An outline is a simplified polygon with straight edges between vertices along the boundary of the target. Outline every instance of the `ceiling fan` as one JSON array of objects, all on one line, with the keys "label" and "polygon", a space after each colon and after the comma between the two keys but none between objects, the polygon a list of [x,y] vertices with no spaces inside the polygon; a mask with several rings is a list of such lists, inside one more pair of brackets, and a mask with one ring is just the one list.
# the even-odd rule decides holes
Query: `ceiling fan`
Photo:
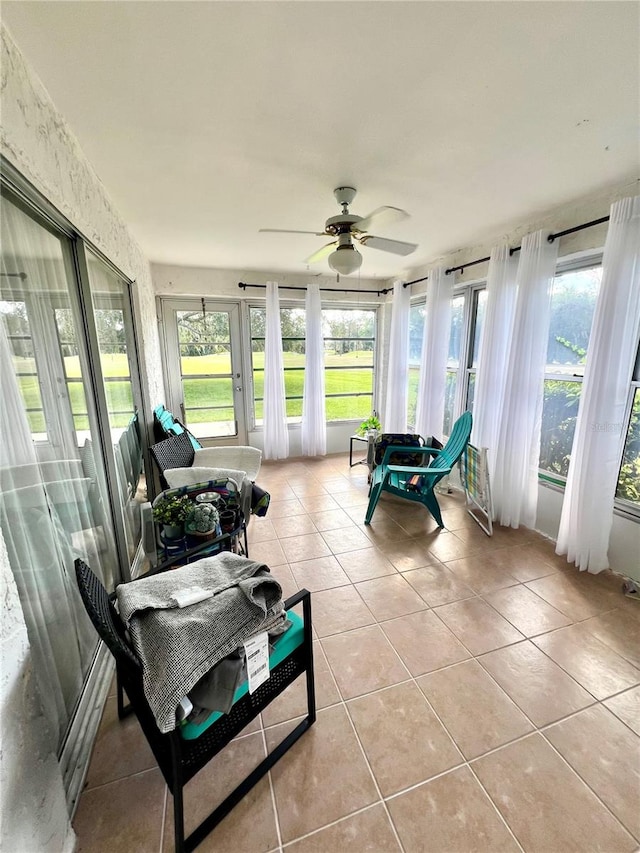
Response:
[{"label": "ceiling fan", "polygon": [[378,208],[365,217],[349,213],[349,206],[355,197],[356,189],[352,187],[339,187],[334,190],[335,199],[342,207],[342,213],[327,219],[323,232],[300,231],[281,229],[258,229],[263,233],[310,234],[316,236],[330,236],[336,239],[321,248],[306,259],[305,263],[310,264],[318,262],[328,256],[328,263],[333,270],[342,275],[348,275],[358,270],[362,263],[362,256],[353,243],[353,239],[365,246],[405,256],[411,253],[417,248],[417,244],[373,236],[368,233],[373,225],[378,226],[408,218],[409,214],[405,211],[396,207],[384,206]]}]

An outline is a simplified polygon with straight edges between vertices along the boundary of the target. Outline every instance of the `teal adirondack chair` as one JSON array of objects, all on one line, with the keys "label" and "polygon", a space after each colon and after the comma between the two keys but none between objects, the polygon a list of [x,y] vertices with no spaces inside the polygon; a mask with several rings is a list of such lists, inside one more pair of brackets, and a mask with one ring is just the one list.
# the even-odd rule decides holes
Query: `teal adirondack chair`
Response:
[{"label": "teal adirondack chair", "polygon": [[[469,440],[472,426],[472,414],[466,411],[454,424],[450,437],[443,449],[390,446],[386,448],[382,463],[373,471],[370,493],[370,497],[364,524],[370,524],[379,499],[384,490],[402,498],[422,503],[430,512],[440,527],[444,527],[440,510],[433,488],[443,477],[449,473],[460,458]],[[404,449],[412,454],[422,453],[436,456],[427,467],[389,465],[389,457],[393,454],[401,453]]]}]

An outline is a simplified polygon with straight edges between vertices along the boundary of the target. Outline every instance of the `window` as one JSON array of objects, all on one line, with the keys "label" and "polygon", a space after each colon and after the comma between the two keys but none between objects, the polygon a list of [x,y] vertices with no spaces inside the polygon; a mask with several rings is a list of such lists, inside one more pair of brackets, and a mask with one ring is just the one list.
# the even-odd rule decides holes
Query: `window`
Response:
[{"label": "window", "polygon": [[13,358],[14,368],[19,381],[19,390],[23,400],[33,440],[42,442],[48,439],[36,353],[28,314],[25,301],[0,301],[0,311],[6,325],[6,335]]},{"label": "window", "polygon": [[554,280],[551,301],[551,317],[547,351],[547,363],[545,373],[540,456],[539,466],[542,470],[563,478],[567,475],[574,434],[587,350],[595,305],[603,267],[594,265],[587,268],[576,269],[558,273]]},{"label": "window", "polygon": [[457,415],[456,397],[459,383],[461,359],[466,341],[464,341],[463,335],[466,295],[459,295],[452,298],[451,311],[451,321],[446,376],[443,433],[446,437],[450,434],[452,426]]},{"label": "window", "polygon": [[425,302],[411,304],[409,322],[409,357],[408,390],[408,405],[407,422],[410,427],[415,429],[415,423],[417,403],[417,395],[420,370],[421,354],[424,329],[424,320],[426,309]]},{"label": "window", "polygon": [[76,329],[71,308],[54,307],[54,314],[58,335],[58,341],[63,357],[63,369],[67,391],[69,398],[74,427],[77,433],[88,430],[89,426],[87,402],[85,394],[79,355],[79,349],[76,337]]},{"label": "window", "polygon": [[376,309],[324,309],[322,313],[325,351],[326,422],[356,419],[361,420],[370,415],[373,409],[375,332]]},{"label": "window", "polygon": [[[486,303],[486,290],[475,286],[453,296],[451,304],[451,322],[446,372],[444,420],[442,434],[448,436],[455,421],[463,411],[472,406],[475,377]],[[424,328],[425,302],[411,304],[409,327],[409,378],[408,401],[408,424],[414,428],[417,402],[417,393]]]},{"label": "window", "polygon": [[465,397],[465,410],[473,411],[473,407],[475,392],[476,373],[478,365],[480,347],[484,326],[484,321],[486,312],[487,296],[487,292],[485,288],[473,291],[472,300],[472,311],[471,328],[470,365],[467,369],[467,383]]},{"label": "window", "polygon": [[[285,382],[286,413],[288,422],[300,422],[302,414],[305,354],[305,310],[298,308],[280,308],[280,314]],[[263,422],[265,335],[266,323],[266,307],[250,307],[251,343],[254,407],[254,423],[261,426]]]},{"label": "window", "polygon": [[635,509],[640,509],[640,349],[639,349],[630,391],[631,401],[628,427],[616,492],[616,499],[635,505]]},{"label": "window", "polygon": [[[325,359],[326,422],[346,420],[361,420],[371,414],[373,404],[376,309],[327,308],[322,310]],[[288,422],[301,422],[304,382],[305,352],[305,309],[281,306],[280,314],[284,363],[286,410]],[[254,418],[255,425],[261,425],[263,421],[264,377],[264,351],[266,312],[265,307],[250,307],[250,315]]]}]

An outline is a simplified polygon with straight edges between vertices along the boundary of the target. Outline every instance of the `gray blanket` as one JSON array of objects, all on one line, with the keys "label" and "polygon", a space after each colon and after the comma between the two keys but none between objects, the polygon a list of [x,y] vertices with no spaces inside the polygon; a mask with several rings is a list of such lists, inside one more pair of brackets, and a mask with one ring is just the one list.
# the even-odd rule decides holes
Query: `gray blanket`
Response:
[{"label": "gray blanket", "polygon": [[[235,554],[225,552],[180,568],[127,584],[121,584],[116,589],[119,613],[129,631],[133,646],[142,664],[145,694],[160,730],[167,733],[176,727],[176,706],[203,675],[252,635],[263,630],[271,631],[285,620],[281,586],[271,577],[268,567]],[[214,593],[213,597],[185,608],[176,608],[171,599],[172,592],[197,585]]]}]

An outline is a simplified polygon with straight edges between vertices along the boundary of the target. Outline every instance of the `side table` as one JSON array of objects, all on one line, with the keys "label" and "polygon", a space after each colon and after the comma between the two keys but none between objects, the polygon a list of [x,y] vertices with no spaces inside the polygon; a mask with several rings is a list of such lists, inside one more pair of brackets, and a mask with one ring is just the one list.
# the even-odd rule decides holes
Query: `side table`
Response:
[{"label": "side table", "polygon": [[[350,435],[349,466],[353,467],[360,464],[367,465],[371,471],[373,459],[373,445],[376,437],[369,435],[364,436],[357,434]],[[355,461],[353,461],[353,453],[354,441],[361,442],[367,444],[367,452],[366,457]]]},{"label": "side table", "polygon": [[353,467],[360,464],[366,464],[367,460],[366,458],[358,460],[355,463],[353,460],[353,453],[354,441],[366,443],[368,444],[368,436],[363,436],[356,434],[350,435],[349,463],[349,467]]}]

